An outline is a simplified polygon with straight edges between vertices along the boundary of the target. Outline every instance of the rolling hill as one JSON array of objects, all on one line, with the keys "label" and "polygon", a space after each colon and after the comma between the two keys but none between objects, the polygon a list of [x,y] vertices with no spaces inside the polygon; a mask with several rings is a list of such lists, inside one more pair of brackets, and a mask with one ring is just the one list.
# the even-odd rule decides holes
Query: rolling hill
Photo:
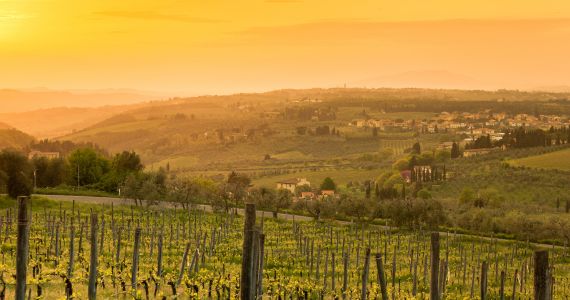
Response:
[{"label": "rolling hill", "polygon": [[522,158],[510,160],[508,161],[510,165],[517,166],[521,166],[540,169],[554,169],[566,171],[570,171],[570,148],[561,150]]},{"label": "rolling hill", "polygon": [[[107,149],[112,153],[127,150],[135,150],[141,155],[146,165],[152,167],[165,166],[206,170],[228,170],[238,166],[263,168],[268,162],[264,162],[265,154],[270,155],[272,164],[302,164],[311,162],[342,159],[351,156],[377,152],[380,148],[380,140],[371,138],[370,132],[357,132],[347,124],[352,120],[362,118],[363,107],[368,115],[384,118],[411,117],[420,119],[429,117],[430,113],[419,111],[400,111],[393,113],[382,111],[387,103],[400,103],[408,106],[412,103],[428,103],[432,106],[433,100],[469,103],[487,107],[486,101],[503,104],[529,100],[549,101],[565,95],[540,92],[536,93],[503,90],[497,91],[434,90],[422,89],[350,89],[346,88],[326,89],[314,89],[302,90],[279,90],[270,92],[214,96],[203,96],[151,103],[140,107],[124,110],[106,119],[58,138],[78,142],[93,142]],[[264,113],[283,113],[287,110],[306,109],[310,112],[321,109],[335,111],[335,120],[300,119],[293,117],[267,117]],[[301,135],[296,132],[297,127],[315,128],[324,124],[343,131],[343,135]],[[387,139],[410,140],[412,135],[396,135]],[[423,141],[434,144],[439,141]]]},{"label": "rolling hill", "polygon": [[5,149],[9,148],[16,149],[22,149],[30,144],[35,138],[6,124],[0,122],[0,149]]},{"label": "rolling hill", "polygon": [[[277,119],[268,119],[261,116],[261,112],[283,110],[286,105],[291,105],[299,99],[322,97],[331,97],[334,93],[330,91],[316,89],[307,91],[286,90],[257,94],[240,94],[225,96],[207,96],[153,103],[149,106],[127,111],[84,129],[60,138],[80,142],[94,142],[113,152],[125,150],[134,150],[140,153],[147,165],[165,166],[168,162],[172,166],[210,168],[214,165],[223,169],[240,164],[249,165],[262,164],[265,154],[275,155],[280,162],[313,160],[335,158],[342,153],[346,154],[378,150],[377,142],[355,142],[346,144],[345,139],[340,137],[316,138],[294,135],[295,127],[294,122]],[[284,154],[292,151],[298,151],[293,156]]]},{"label": "rolling hill", "polygon": [[86,128],[122,112],[146,105],[144,104],[133,104],[135,105],[109,106],[90,108],[84,108],[76,107],[72,108],[62,107],[46,109],[17,113],[0,113],[0,121],[8,124],[13,127],[20,129],[38,138],[52,138],[69,134],[75,131]]}]

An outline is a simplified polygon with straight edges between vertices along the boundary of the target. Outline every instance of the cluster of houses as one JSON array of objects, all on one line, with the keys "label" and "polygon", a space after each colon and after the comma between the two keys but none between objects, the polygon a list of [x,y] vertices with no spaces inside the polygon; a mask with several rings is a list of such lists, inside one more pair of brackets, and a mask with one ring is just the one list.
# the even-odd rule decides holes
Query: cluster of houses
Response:
[{"label": "cluster of houses", "polygon": [[420,120],[412,119],[405,120],[401,119],[356,119],[351,121],[348,125],[362,128],[377,128],[383,131],[394,129],[413,131],[425,133],[452,132],[456,134],[465,136],[464,142],[471,142],[481,136],[490,136],[491,140],[498,141],[503,138],[505,129],[511,129],[521,127],[527,127],[538,128],[546,130],[552,127],[559,128],[566,126],[570,126],[570,119],[567,117],[563,117],[555,115],[543,115],[537,116],[526,114],[521,114],[511,115],[504,113],[491,113],[489,109],[478,113],[458,112],[443,112],[429,119]]},{"label": "cluster of houses", "polygon": [[443,112],[429,119],[420,120],[412,119],[405,120],[401,119],[377,119],[373,118],[363,119],[356,119],[349,122],[349,126],[378,128],[384,130],[391,128],[416,129],[427,128],[427,132],[435,132],[436,130],[457,129],[469,130],[488,127],[493,129],[510,128],[514,128],[523,126],[547,129],[551,127],[558,128],[570,125],[570,118],[554,115],[545,115],[535,116],[527,114],[523,114],[509,115],[505,113],[492,113],[487,110],[486,111],[477,113],[459,112]]},{"label": "cluster of houses", "polygon": [[[337,195],[334,190],[324,190],[316,191],[310,188],[310,182],[305,178],[292,178],[276,182],[277,184],[276,189],[285,189],[290,191],[294,196],[292,201],[295,201],[322,199],[329,197],[336,197]],[[308,186],[309,190],[297,193],[298,188]]]}]

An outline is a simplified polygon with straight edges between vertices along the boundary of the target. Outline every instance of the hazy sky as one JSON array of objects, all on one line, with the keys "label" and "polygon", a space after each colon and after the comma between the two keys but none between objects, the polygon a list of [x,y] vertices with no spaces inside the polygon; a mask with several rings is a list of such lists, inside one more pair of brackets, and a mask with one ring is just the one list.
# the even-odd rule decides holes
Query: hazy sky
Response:
[{"label": "hazy sky", "polygon": [[189,93],[220,93],[267,90],[279,88],[330,87],[344,85],[426,85],[525,88],[539,86],[570,85],[570,0],[393,0],[359,1],[309,0],[225,1],[71,0],[0,0],[0,86],[18,88],[41,87],[76,89],[122,88],[162,91],[183,91]]}]

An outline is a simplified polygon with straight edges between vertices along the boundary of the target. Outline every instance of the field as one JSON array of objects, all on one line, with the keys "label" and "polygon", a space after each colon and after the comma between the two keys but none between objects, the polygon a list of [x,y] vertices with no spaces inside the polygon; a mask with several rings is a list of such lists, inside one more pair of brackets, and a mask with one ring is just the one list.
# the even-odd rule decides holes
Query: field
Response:
[{"label": "field", "polygon": [[275,176],[271,176],[254,179],[253,182],[256,186],[263,187],[274,188],[277,181],[293,178],[306,178],[314,187],[318,187],[326,177],[330,177],[334,179],[335,182],[341,185],[345,185],[350,181],[362,181],[374,179],[381,174],[381,171],[376,169],[371,170],[359,169],[339,169],[331,168],[327,170],[311,171],[305,171]]},{"label": "field", "polygon": [[[29,241],[28,287],[31,294],[48,299],[64,298],[67,289],[74,299],[86,299],[92,253],[97,253],[97,298],[139,299],[204,298],[238,299],[244,227],[244,219],[237,216],[193,210],[99,206],[86,204],[74,205],[70,202],[56,202],[34,197],[32,204],[32,217]],[[377,279],[377,263],[382,264],[387,285],[387,294],[396,299],[429,299],[430,269],[430,235],[424,231],[400,231],[395,228],[307,221],[287,221],[262,218],[258,216],[256,224],[264,236],[258,268],[262,285],[257,285],[264,299],[328,299],[339,298],[344,293],[348,299],[359,299],[364,285],[366,298],[379,299],[380,290]],[[482,265],[486,265],[487,297],[498,300],[501,272],[505,272],[505,294],[524,298],[533,297],[533,269],[532,252],[537,246],[523,242],[511,242],[440,233],[440,289],[445,299],[473,298],[481,291]],[[2,260],[1,269],[8,299],[14,299],[16,241],[15,200],[1,199],[0,207],[4,216],[2,224]],[[567,249],[551,248],[550,257],[555,281],[554,298],[565,299],[569,292],[570,262]],[[138,262],[138,267],[133,267],[133,262]]]},{"label": "field", "polygon": [[555,169],[567,171],[570,171],[570,149],[566,149],[562,150],[539,155],[516,159],[507,161],[508,163],[514,166],[521,166],[533,168],[546,169]]}]

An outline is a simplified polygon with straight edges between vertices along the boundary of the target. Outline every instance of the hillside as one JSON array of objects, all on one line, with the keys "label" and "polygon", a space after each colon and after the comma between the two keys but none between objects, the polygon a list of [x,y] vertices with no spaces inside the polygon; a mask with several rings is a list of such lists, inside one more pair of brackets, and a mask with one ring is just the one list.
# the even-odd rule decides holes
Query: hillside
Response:
[{"label": "hillside", "polygon": [[17,113],[0,113],[0,121],[8,124],[13,127],[24,131],[38,138],[51,138],[69,134],[75,131],[80,130],[93,125],[122,112],[144,106],[149,104],[135,104],[131,105],[121,105],[90,108],[73,107],[73,108],[62,107],[46,109]]},{"label": "hillside", "polygon": [[[261,172],[266,168],[293,168],[307,164],[325,165],[333,161],[354,160],[359,156],[376,153],[384,147],[394,148],[399,155],[415,142],[420,141],[426,149],[434,149],[441,141],[450,141],[453,137],[443,133],[417,136],[412,132],[389,131],[373,136],[372,131],[349,125],[352,120],[365,118],[426,120],[434,116],[436,112],[447,111],[477,112],[492,107],[498,111],[531,114],[537,110],[552,113],[570,113],[570,105],[566,100],[569,95],[540,92],[495,91],[430,90],[424,89],[309,89],[305,90],[280,90],[264,93],[240,94],[221,96],[204,96],[151,103],[142,107],[124,110],[102,121],[59,138],[80,142],[94,142],[113,152],[125,150],[134,150],[140,153],[146,165],[151,168],[167,166],[183,171],[246,169],[253,172]],[[315,132],[324,125],[328,128],[326,135]],[[307,132],[299,133],[297,128],[305,128]],[[330,134],[328,130],[334,130],[335,134]],[[267,154],[272,160],[266,161]]]},{"label": "hillside", "polygon": [[15,149],[22,149],[31,143],[34,139],[33,137],[6,124],[0,122],[0,149],[12,148]]},{"label": "hillside", "polygon": [[557,151],[531,156],[518,159],[509,160],[508,163],[511,165],[519,167],[525,167],[541,169],[554,169],[566,171],[570,171],[570,149],[566,149]]}]

